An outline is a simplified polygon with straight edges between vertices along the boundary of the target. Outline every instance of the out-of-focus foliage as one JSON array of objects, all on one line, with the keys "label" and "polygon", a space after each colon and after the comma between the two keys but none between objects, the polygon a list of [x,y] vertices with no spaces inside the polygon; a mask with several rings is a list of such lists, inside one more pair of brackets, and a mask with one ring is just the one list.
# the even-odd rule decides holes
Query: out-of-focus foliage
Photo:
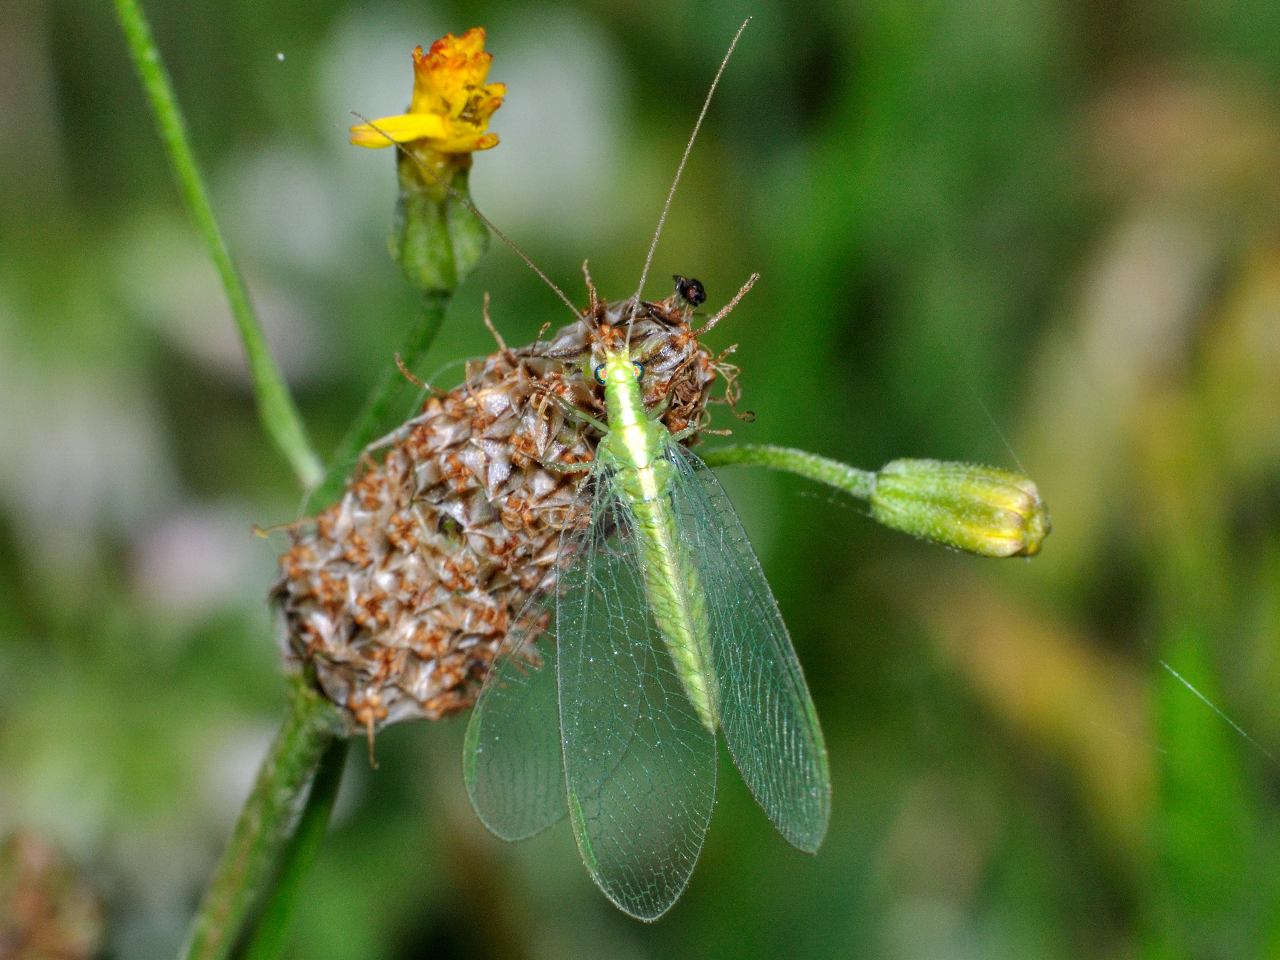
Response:
[{"label": "out-of-focus foliage", "polygon": [[[786,614],[831,744],[835,811],[826,846],[811,860],[779,841],[729,768],[706,850],[685,899],[657,926],[635,925],[604,902],[582,870],[566,828],[513,848],[492,839],[469,812],[460,781],[461,722],[395,728],[380,739],[377,772],[357,752],[294,932],[296,957],[1161,957],[1252,958],[1280,953],[1280,765],[1236,733],[1160,664],[1185,676],[1274,754],[1280,737],[1280,53],[1274,1],[871,3],[758,5],[690,163],[654,271],[698,276],[721,303],[753,269],[765,277],[717,335],[736,343],[752,425],[726,421],[740,440],[795,445],[871,468],[903,455],[984,461],[1030,473],[1053,511],[1054,532],[1035,561],[982,561],[905,539],[801,482],[740,470],[724,473]],[[109,957],[171,956],[281,710],[283,688],[265,599],[276,550],[249,529],[296,516],[300,494],[258,430],[243,364],[217,281],[179,204],[107,5],[39,0],[11,5],[1,26],[0,149],[0,833],[20,828],[64,849],[105,906]],[[483,23],[508,100],[492,123],[503,145],[476,160],[471,187],[478,202],[571,292],[584,256],[609,296],[629,295],[663,194],[710,77],[742,12],[736,4],[212,2],[149,5],[229,237],[314,437],[333,446],[416,305],[385,249],[396,187],[391,158],[347,146],[351,110],[375,117],[403,109],[413,45]],[[450,385],[460,373],[446,363],[493,348],[479,318],[483,290],[508,341],[525,342],[564,309],[511,255],[495,246],[462,290],[422,375]]]}]

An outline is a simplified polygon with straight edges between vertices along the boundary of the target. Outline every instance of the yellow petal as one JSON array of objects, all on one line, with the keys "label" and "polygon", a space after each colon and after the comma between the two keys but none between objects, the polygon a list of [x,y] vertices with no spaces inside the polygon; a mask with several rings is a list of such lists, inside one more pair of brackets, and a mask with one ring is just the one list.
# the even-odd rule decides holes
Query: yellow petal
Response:
[{"label": "yellow petal", "polygon": [[463,134],[443,140],[435,141],[431,144],[432,148],[441,153],[469,153],[474,151],[490,149],[498,144],[499,138],[497,134],[490,132],[489,133],[477,134],[473,133]]},{"label": "yellow petal", "polygon": [[392,142],[405,143],[417,140],[444,137],[448,131],[448,124],[444,118],[435,114],[403,114],[386,117],[353,127],[350,132],[352,144],[373,148],[390,146]]},{"label": "yellow petal", "polygon": [[486,30],[482,27],[472,27],[459,37],[453,39],[453,45],[456,50],[465,53],[477,53],[483,51],[486,37]]},{"label": "yellow petal", "polygon": [[373,148],[389,146],[392,142],[417,144],[440,153],[462,154],[491,148],[498,143],[497,135],[487,133],[489,119],[502,103],[506,93],[505,84],[484,84],[493,56],[484,51],[485,31],[481,28],[473,28],[460,36],[448,35],[434,42],[426,52],[420,45],[413,50],[414,83],[409,109],[403,114],[384,118],[352,128],[351,143]]}]

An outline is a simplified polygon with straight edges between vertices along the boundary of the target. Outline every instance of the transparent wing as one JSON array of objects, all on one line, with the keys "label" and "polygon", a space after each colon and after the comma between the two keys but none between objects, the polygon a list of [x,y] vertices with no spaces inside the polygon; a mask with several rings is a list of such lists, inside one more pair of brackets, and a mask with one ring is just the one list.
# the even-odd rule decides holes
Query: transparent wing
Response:
[{"label": "transparent wing", "polygon": [[825,746],[815,709],[779,609],[739,518],[715,476],[693,453],[672,443],[672,457],[679,467],[671,496],[679,525],[695,560],[706,595],[712,653],[719,690],[721,727],[738,769],[761,807],[788,843],[807,852],[815,852],[825,836],[830,816],[830,779]]},{"label": "transparent wing", "polygon": [[584,863],[603,892],[623,911],[650,921],[665,912],[681,894],[695,866],[710,819],[715,797],[715,740],[688,701],[646,599],[641,551],[630,509],[612,494],[606,477],[600,479],[589,539],[581,559],[562,580],[557,612],[559,696],[569,814]]},{"label": "transparent wing", "polygon": [[[472,806],[484,825],[499,837],[511,841],[527,838],[554,824],[566,815],[565,786],[560,744],[555,669],[554,589],[546,597],[528,604],[518,616],[507,645],[496,658],[472,712],[467,728],[464,749],[464,778]],[[575,539],[585,540],[586,530]]]}]

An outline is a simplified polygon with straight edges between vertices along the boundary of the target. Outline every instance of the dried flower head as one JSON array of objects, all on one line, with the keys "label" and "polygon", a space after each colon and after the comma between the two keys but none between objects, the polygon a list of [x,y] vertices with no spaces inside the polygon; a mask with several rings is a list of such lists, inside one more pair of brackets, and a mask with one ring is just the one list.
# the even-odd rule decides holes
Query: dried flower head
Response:
[{"label": "dried flower head", "polygon": [[413,51],[414,84],[411,102],[406,112],[355,126],[351,130],[351,143],[377,149],[398,143],[440,154],[465,154],[491,148],[499,142],[497,134],[488,131],[489,119],[502,103],[506,92],[505,84],[485,82],[493,55],[484,51],[485,33],[484,28],[474,27],[459,37],[449,34],[434,42],[425,54],[420,46]]},{"label": "dried flower head", "polygon": [[587,371],[607,340],[630,333],[632,349],[645,366],[645,402],[651,409],[663,405],[663,421],[673,432],[703,423],[711,385],[722,372],[731,381],[734,369],[713,357],[689,328],[690,306],[677,295],[656,303],[598,301],[594,296],[583,318],[531,347],[500,350],[480,363],[456,390],[428,397],[421,413],[366,453],[366,462],[337,504],[294,529],[292,546],[280,559],[282,576],[272,592],[281,613],[286,660],[311,670],[324,693],[343,710],[350,728],[371,731],[386,723],[421,717],[435,719],[471,705],[495,654],[529,600],[554,588],[562,532],[587,521],[579,494],[585,475],[556,468],[591,461],[599,437],[592,427],[567,413],[569,406],[603,417],[601,389]]}]

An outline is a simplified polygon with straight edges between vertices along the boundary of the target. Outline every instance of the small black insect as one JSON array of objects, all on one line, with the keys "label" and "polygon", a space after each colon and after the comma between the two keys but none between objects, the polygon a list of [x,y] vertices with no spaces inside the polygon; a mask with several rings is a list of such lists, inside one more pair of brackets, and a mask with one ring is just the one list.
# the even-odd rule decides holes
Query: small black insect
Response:
[{"label": "small black insect", "polygon": [[676,285],[676,293],[684,302],[695,308],[701,305],[708,299],[704,286],[699,280],[692,278],[687,278],[677,275],[672,275]]}]

